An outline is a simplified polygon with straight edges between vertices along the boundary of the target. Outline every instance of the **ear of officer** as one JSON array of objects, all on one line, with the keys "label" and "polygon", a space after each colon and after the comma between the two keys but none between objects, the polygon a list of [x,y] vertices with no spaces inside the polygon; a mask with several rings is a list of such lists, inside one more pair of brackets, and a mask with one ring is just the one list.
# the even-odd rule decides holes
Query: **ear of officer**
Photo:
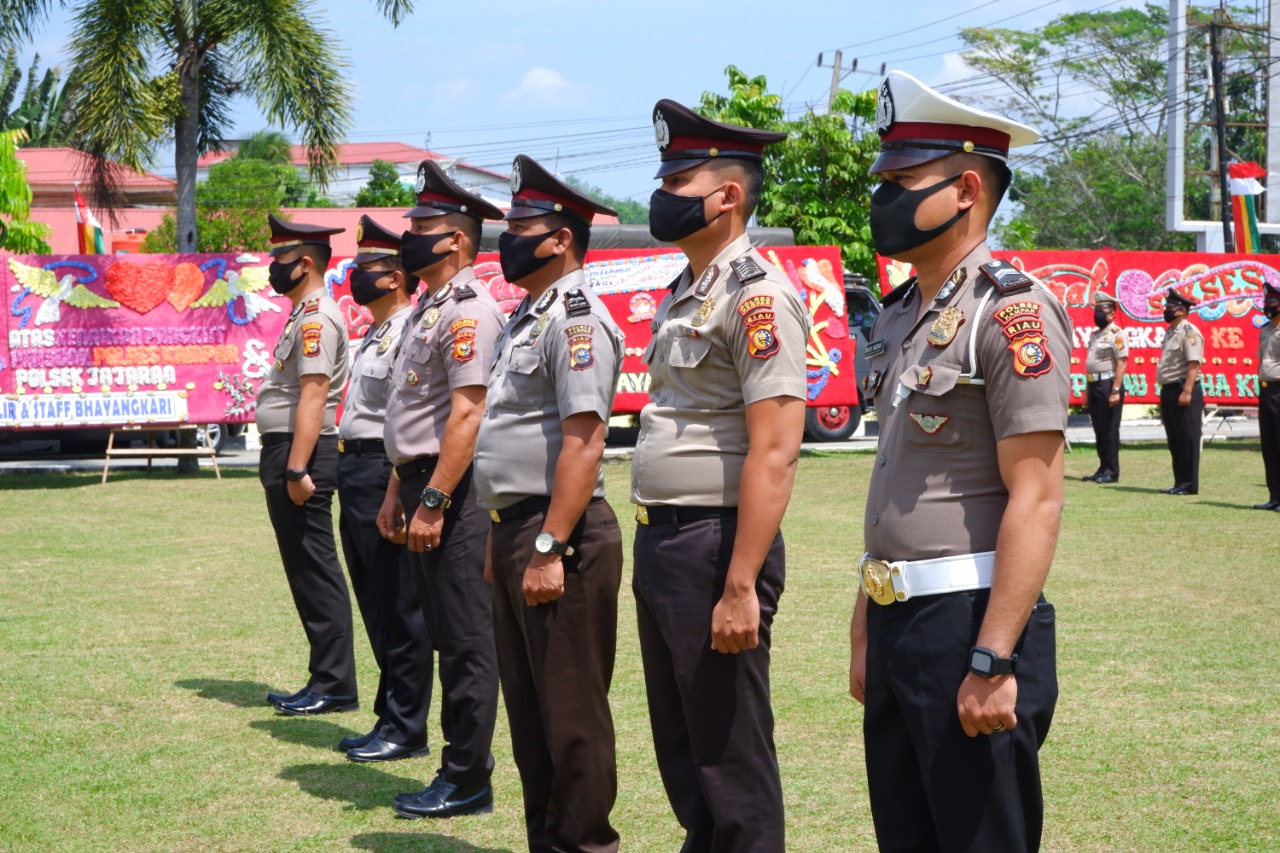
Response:
[{"label": "ear of officer", "polygon": [[551,258],[548,262],[540,268],[517,280],[509,282],[529,292],[531,300],[536,300],[553,284],[570,273],[582,268],[582,264],[572,250],[572,233],[568,227],[554,228],[549,217],[529,217],[507,220],[507,229],[510,234],[520,237],[532,237],[545,233],[545,239],[539,243],[533,253],[536,258]]}]

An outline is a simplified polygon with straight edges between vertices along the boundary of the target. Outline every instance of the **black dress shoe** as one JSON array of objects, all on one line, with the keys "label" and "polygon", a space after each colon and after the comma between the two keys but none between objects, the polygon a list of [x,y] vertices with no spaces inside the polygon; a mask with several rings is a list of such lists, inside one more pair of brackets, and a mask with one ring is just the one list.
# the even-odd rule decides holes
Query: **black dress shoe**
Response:
[{"label": "black dress shoe", "polygon": [[304,696],[295,702],[277,705],[276,709],[287,715],[301,716],[340,712],[348,712],[358,710],[359,704],[356,695],[324,695],[309,690]]},{"label": "black dress shoe", "polygon": [[272,705],[280,705],[295,702],[299,700],[310,691],[309,685],[304,687],[292,694],[284,694],[272,692],[268,692],[266,695],[267,702]]},{"label": "black dress shoe", "polygon": [[1166,492],[1171,495],[1198,495],[1198,488],[1185,485],[1179,485]]},{"label": "black dress shoe", "polygon": [[1270,501],[1264,504],[1257,504],[1253,505],[1253,509],[1257,510],[1272,511],[1280,511],[1280,501]]},{"label": "black dress shoe", "polygon": [[1081,477],[1081,482],[1096,482],[1099,477],[1101,476],[1101,472],[1097,472],[1087,476]]},{"label": "black dress shoe", "polygon": [[1101,484],[1108,484],[1117,483],[1119,480],[1118,475],[1108,474],[1103,474],[1094,478],[1093,482]]},{"label": "black dress shoe", "polygon": [[374,729],[364,735],[343,737],[338,743],[338,749],[343,752],[353,749],[363,747],[372,741],[377,735],[377,726]]},{"label": "black dress shoe", "polygon": [[438,776],[426,790],[406,800],[397,799],[393,806],[396,814],[407,819],[434,818],[444,818],[461,815],[488,813],[493,812],[493,796],[491,786],[487,784],[474,792],[461,793],[457,786]]},{"label": "black dress shoe", "polygon": [[362,763],[389,762],[409,758],[425,756],[430,752],[429,746],[414,747],[393,743],[376,736],[366,744],[347,751],[347,758],[352,761]]}]

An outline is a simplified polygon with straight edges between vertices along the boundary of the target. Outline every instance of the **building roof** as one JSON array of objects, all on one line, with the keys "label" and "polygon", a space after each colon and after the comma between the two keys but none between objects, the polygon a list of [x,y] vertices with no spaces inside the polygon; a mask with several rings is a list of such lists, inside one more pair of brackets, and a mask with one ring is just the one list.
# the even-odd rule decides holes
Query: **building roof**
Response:
[{"label": "building roof", "polygon": [[[58,188],[73,187],[79,178],[88,174],[90,163],[89,155],[77,150],[65,147],[48,148],[24,147],[17,150],[17,157],[27,164],[27,180],[34,192],[42,188]],[[132,190],[166,190],[171,193],[176,191],[176,181],[147,172],[138,172],[121,166],[120,185],[127,194]]]},{"label": "building roof", "polygon": [[[439,153],[400,142],[370,142],[366,143],[348,143],[340,145],[338,163],[342,166],[367,165],[376,160],[388,161],[396,164],[415,165],[424,160],[453,161],[463,168],[492,175],[503,180],[507,179],[506,175],[466,163]],[[197,168],[205,168],[234,156],[234,149],[220,152],[209,152],[201,156],[197,163]],[[309,165],[306,146],[294,144],[291,149],[291,162],[296,167],[304,167]]]}]

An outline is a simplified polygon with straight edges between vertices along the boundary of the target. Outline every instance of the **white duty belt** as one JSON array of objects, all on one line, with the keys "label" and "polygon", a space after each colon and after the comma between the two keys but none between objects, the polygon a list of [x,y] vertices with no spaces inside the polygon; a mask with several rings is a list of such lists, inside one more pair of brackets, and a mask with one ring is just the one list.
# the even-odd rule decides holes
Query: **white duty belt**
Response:
[{"label": "white duty belt", "polygon": [[882,605],[908,601],[913,597],[990,588],[994,565],[995,551],[974,553],[917,561],[883,561],[864,554],[858,567],[864,590],[870,600]]}]

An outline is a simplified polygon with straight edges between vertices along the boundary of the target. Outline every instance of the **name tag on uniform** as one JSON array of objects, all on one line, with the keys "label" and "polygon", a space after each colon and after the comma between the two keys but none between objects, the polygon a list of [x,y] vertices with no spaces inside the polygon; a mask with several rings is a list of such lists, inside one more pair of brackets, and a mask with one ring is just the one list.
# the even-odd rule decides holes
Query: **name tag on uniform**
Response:
[{"label": "name tag on uniform", "polygon": [[882,355],[885,351],[886,346],[883,338],[869,343],[866,350],[866,356],[870,358]]}]

